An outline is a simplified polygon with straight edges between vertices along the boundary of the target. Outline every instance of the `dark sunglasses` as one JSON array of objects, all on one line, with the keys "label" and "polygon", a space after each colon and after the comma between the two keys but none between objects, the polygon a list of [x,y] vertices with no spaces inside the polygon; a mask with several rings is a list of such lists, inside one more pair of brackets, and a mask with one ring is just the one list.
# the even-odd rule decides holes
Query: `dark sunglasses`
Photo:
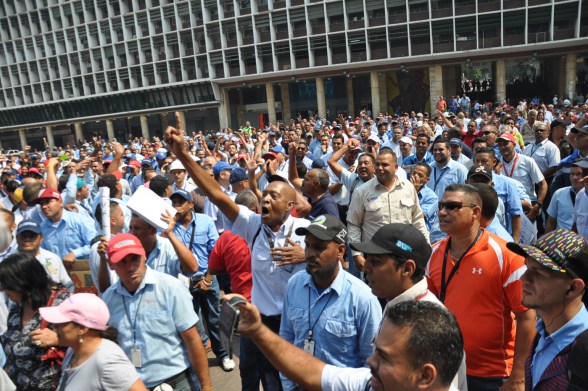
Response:
[{"label": "dark sunglasses", "polygon": [[548,129],[540,128],[534,128],[534,132],[543,132],[547,130]]},{"label": "dark sunglasses", "polygon": [[482,134],[485,135],[493,134],[496,132],[488,131],[483,131]]},{"label": "dark sunglasses", "polygon": [[475,204],[464,205],[464,203],[462,202],[456,202],[458,201],[453,202],[449,201],[451,202],[439,202],[438,205],[438,210],[440,211],[444,209],[448,211],[453,211],[457,209],[461,209],[464,207],[468,207],[473,208],[479,206]]}]

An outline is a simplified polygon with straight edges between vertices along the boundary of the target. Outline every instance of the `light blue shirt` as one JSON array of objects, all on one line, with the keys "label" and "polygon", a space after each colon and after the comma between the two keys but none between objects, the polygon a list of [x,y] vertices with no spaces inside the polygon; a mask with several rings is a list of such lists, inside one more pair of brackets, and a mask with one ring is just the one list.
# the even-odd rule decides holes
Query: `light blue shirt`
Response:
[{"label": "light blue shirt", "polygon": [[494,218],[492,221],[486,228],[487,231],[492,233],[498,236],[507,242],[514,242],[514,240],[510,234],[508,232],[500,223],[498,219],[499,218]]},{"label": "light blue shirt", "polygon": [[154,249],[148,254],[146,262],[147,266],[159,272],[167,274],[176,277],[180,274],[183,274],[181,268],[179,259],[169,239],[157,236],[156,245]]},{"label": "light blue shirt", "polygon": [[416,154],[413,154],[403,159],[402,166],[411,165],[413,165],[419,162],[424,162],[431,166],[434,162],[435,162],[434,157],[429,151],[426,151],[425,156],[420,160],[418,159]]},{"label": "light blue shirt", "polygon": [[68,211],[64,209],[61,220],[55,224],[46,218],[40,225],[43,236],[43,240],[41,247],[52,252],[61,258],[71,252],[75,255],[76,259],[88,259],[90,252],[90,242],[98,235],[91,221],[82,215]]},{"label": "light blue shirt", "polygon": [[111,316],[108,324],[115,327],[119,330],[119,345],[130,360],[131,356],[131,349],[136,348],[141,351],[142,366],[136,369],[147,388],[153,388],[165,380],[185,370],[191,366],[188,354],[182,340],[181,333],[193,327],[199,319],[194,311],[191,295],[187,288],[177,279],[147,267],[145,276],[140,286],[134,295],[130,294],[119,280],[104,293],[103,298],[108,306]]},{"label": "light blue shirt", "polygon": [[0,346],[0,367],[4,367],[4,366],[6,362],[6,356],[3,349],[1,345]]},{"label": "light blue shirt", "polygon": [[432,170],[430,180],[426,185],[433,190],[437,196],[439,200],[441,200],[447,186],[454,184],[464,184],[466,180],[468,171],[463,164],[456,162],[450,158],[447,164],[442,170],[437,166],[437,162],[433,162],[431,165]]},{"label": "light blue shirt", "polygon": [[492,174],[493,187],[499,198],[504,203],[505,221],[503,221],[504,226],[509,233],[512,234],[512,227],[511,216],[519,216],[523,215],[523,211],[521,201],[521,199],[525,199],[530,202],[530,198],[528,197],[524,188],[521,183],[508,177],[493,173]]},{"label": "light blue shirt", "polygon": [[563,228],[570,230],[572,226],[573,220],[574,205],[572,202],[570,193],[574,192],[570,186],[556,190],[554,193],[546,213],[551,217],[557,220],[556,229]]},{"label": "light blue shirt", "polygon": [[533,387],[535,387],[545,370],[556,356],[561,351],[573,342],[577,336],[588,328],[588,312],[582,303],[582,308],[574,317],[558,330],[550,335],[547,335],[543,320],[539,319],[536,325],[536,329],[541,336],[539,340],[533,356],[532,365],[532,375]]},{"label": "light blue shirt", "polygon": [[[365,283],[343,270],[340,263],[338,275],[329,288],[319,293],[310,275],[305,271],[300,271],[289,280],[285,293],[280,332],[280,336],[300,348],[304,348],[304,341],[307,337],[312,326],[312,339],[315,343],[314,348],[314,356],[326,363],[342,367],[366,367],[366,360],[373,352],[373,341],[377,333],[382,317],[381,305]],[[296,385],[281,375],[284,389],[290,391]]]},{"label": "light blue shirt", "polygon": [[418,193],[419,203],[424,215],[426,225],[430,235],[430,242],[434,243],[448,236],[440,230],[438,215],[438,196],[428,187],[424,185]]},{"label": "light blue shirt", "polygon": [[[177,222],[174,228],[174,233],[188,248],[192,241],[191,253],[195,254],[198,261],[198,272],[194,275],[201,276],[207,272],[208,266],[208,258],[219,236],[214,221],[211,217],[204,214],[196,213],[192,212],[192,220],[186,229],[181,223]],[[192,233],[194,236],[192,240]]]}]

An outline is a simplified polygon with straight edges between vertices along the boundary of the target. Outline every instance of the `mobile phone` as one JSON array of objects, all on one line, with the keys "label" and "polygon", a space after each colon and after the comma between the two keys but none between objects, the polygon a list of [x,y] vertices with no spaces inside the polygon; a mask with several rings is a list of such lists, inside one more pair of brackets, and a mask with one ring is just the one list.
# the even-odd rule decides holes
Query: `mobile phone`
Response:
[{"label": "mobile phone", "polygon": [[233,341],[234,336],[237,331],[237,327],[238,325],[240,312],[239,308],[239,304],[246,303],[247,301],[240,297],[234,297],[227,301],[223,301],[221,308],[220,319],[220,325],[221,343],[228,353],[229,358],[232,359]]}]

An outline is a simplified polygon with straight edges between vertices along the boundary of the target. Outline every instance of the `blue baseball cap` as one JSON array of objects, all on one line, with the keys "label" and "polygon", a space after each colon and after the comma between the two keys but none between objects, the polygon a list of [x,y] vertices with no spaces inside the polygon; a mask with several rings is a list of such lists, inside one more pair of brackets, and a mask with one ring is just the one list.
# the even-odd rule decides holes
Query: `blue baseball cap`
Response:
[{"label": "blue baseball cap", "polygon": [[166,158],[167,156],[167,154],[165,153],[157,153],[156,155],[156,159],[158,160],[162,160]]},{"label": "blue baseball cap", "polygon": [[19,235],[27,230],[36,234],[41,234],[41,230],[39,224],[33,220],[23,220],[18,226],[16,234]]},{"label": "blue baseball cap", "polygon": [[86,186],[86,182],[83,179],[79,178],[77,180],[76,186],[77,190],[79,190]]},{"label": "blue baseball cap", "polygon": [[232,170],[236,167],[230,165],[226,162],[222,161],[217,163],[213,166],[213,173],[215,176],[219,174],[223,171],[228,170]]},{"label": "blue baseball cap", "polygon": [[281,145],[277,145],[270,149],[270,151],[276,153],[280,153],[285,154],[284,149]]},{"label": "blue baseball cap", "polygon": [[326,165],[324,160],[322,159],[314,159],[312,163],[311,168],[324,168]]},{"label": "blue baseball cap", "polygon": [[141,161],[141,166],[145,165],[150,166],[152,166],[152,160],[146,158]]},{"label": "blue baseball cap", "polygon": [[187,191],[180,189],[172,193],[172,194],[170,197],[170,199],[177,195],[178,196],[180,196],[186,200],[186,201],[193,202],[193,200],[191,196]]},{"label": "blue baseball cap", "polygon": [[231,173],[229,182],[232,184],[238,182],[243,181],[248,179],[248,175],[246,170],[245,169],[241,167],[237,167],[236,169],[235,167]]}]

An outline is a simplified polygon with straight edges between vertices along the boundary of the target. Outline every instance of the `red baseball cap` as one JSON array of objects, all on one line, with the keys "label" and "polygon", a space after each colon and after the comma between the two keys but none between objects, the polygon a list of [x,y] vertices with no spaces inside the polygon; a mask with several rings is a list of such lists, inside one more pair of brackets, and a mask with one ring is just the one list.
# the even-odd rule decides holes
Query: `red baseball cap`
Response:
[{"label": "red baseball cap", "polygon": [[502,139],[504,140],[509,141],[516,145],[517,144],[515,139],[513,135],[509,133],[505,133],[498,137],[498,139]]},{"label": "red baseball cap", "polygon": [[139,168],[141,167],[140,163],[136,160],[131,160],[129,163],[130,166],[134,167]]},{"label": "red baseball cap", "polygon": [[116,170],[112,172],[112,175],[115,176],[116,180],[118,181],[122,178],[122,174],[121,171],[117,170]]},{"label": "red baseball cap", "polygon": [[117,263],[130,254],[145,256],[146,254],[144,249],[141,243],[137,237],[128,233],[121,233],[114,236],[108,243],[107,250],[109,260],[113,263]]},{"label": "red baseball cap", "polygon": [[35,204],[39,203],[42,199],[56,199],[60,201],[62,201],[60,194],[57,190],[46,188],[48,189],[41,190],[41,191],[38,196],[34,201]]}]

